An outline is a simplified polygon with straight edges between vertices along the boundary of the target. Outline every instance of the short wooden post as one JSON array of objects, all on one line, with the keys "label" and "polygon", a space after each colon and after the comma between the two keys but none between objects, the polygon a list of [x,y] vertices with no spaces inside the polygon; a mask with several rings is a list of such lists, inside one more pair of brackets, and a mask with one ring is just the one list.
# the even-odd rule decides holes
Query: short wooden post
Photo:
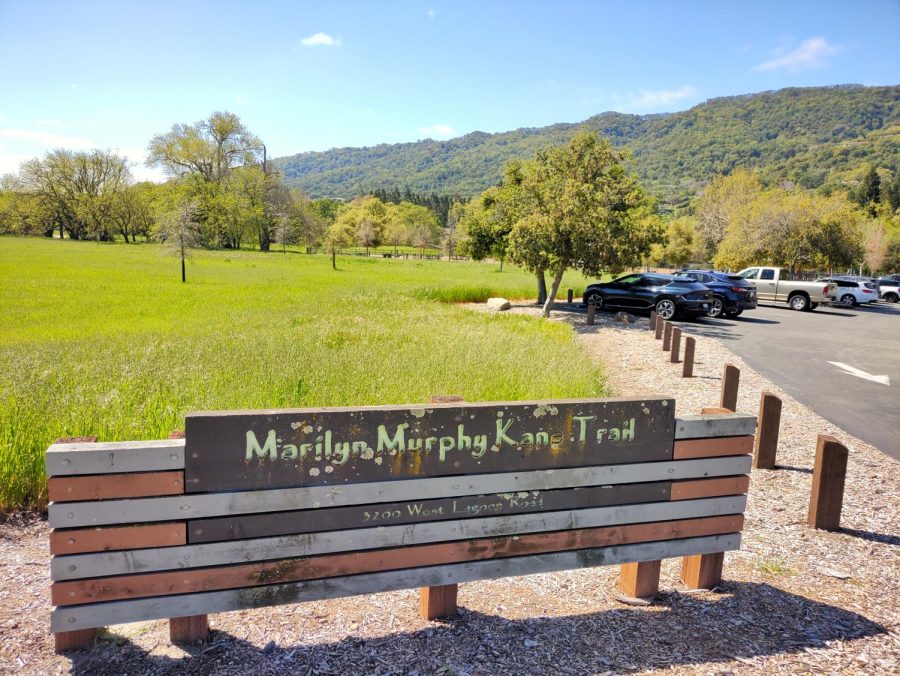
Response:
[{"label": "short wooden post", "polygon": [[620,569],[620,577],[619,584],[621,592],[628,597],[648,600],[658,596],[661,560],[651,561],[621,564]]},{"label": "short wooden post", "polygon": [[595,318],[596,308],[595,304],[592,303],[588,305],[587,314],[587,325],[593,326],[595,322]]},{"label": "short wooden post", "polygon": [[54,633],[54,649],[57,654],[72,650],[78,650],[91,649],[98,631],[99,630],[92,628],[79,630]]},{"label": "short wooden post", "polygon": [[[455,616],[458,612],[457,602],[458,592],[458,584],[450,584],[419,588],[419,602],[420,616],[426,620],[433,620],[438,618]],[[431,396],[431,403],[446,403],[463,402],[464,398],[457,395],[446,395],[444,396]]]},{"label": "short wooden post", "polygon": [[693,371],[695,348],[695,338],[688,336],[685,341],[684,361],[683,362],[682,377],[689,378],[693,376]]},{"label": "short wooden post", "polygon": [[664,324],[664,328],[662,348],[663,351],[669,351],[671,346],[671,342],[673,326],[670,322],[666,321]]},{"label": "short wooden post", "polygon": [[679,327],[674,327],[672,333],[670,353],[670,363],[678,363],[680,360],[680,346],[682,331]]},{"label": "short wooden post", "polygon": [[657,315],[655,326],[655,339],[658,340],[662,339],[663,328],[666,321],[661,318]]},{"label": "short wooden post", "polygon": [[191,644],[206,641],[208,638],[209,629],[208,624],[208,615],[204,614],[200,615],[175,618],[169,619],[169,624],[170,642],[177,643]]},{"label": "short wooden post", "polygon": [[808,525],[814,529],[839,530],[848,457],[848,449],[833,437],[826,435],[818,435],[808,518]]},{"label": "short wooden post", "polygon": [[701,415],[722,414],[730,414],[734,412],[730,409],[719,407],[701,407]]},{"label": "short wooden post", "polygon": [[657,314],[655,311],[651,311],[650,314],[649,327],[650,331],[655,330],[657,318]]},{"label": "short wooden post", "polygon": [[717,553],[687,556],[683,557],[682,574],[682,582],[691,589],[710,589],[721,583],[724,553]]},{"label": "short wooden post", "polygon": [[736,367],[730,364],[725,364],[722,381],[721,392],[720,407],[732,411],[736,411],[738,393],[740,376],[740,370]]},{"label": "short wooden post", "polygon": [[570,305],[573,301],[573,289],[569,288],[567,294],[567,301]]},{"label": "short wooden post", "polygon": [[753,467],[759,469],[774,469],[778,442],[782,407],[782,402],[778,397],[771,393],[763,391],[761,395],[758,419],[758,428],[755,440]]}]

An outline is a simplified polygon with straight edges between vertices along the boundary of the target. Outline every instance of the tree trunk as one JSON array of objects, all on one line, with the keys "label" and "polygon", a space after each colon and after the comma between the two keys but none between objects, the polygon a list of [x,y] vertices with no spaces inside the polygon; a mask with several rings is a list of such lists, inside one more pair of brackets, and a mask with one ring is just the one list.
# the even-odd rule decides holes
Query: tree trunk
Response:
[{"label": "tree trunk", "polygon": [[542,305],[546,302],[547,296],[547,290],[545,276],[543,270],[536,270],[537,286],[537,304]]},{"label": "tree trunk", "polygon": [[336,249],[333,248],[331,254],[332,252],[332,265],[334,270],[336,270]]},{"label": "tree trunk", "polygon": [[542,316],[546,318],[549,317],[552,308],[559,288],[561,283],[564,272],[567,266],[561,262],[553,280],[549,295],[544,305]]},{"label": "tree trunk", "polygon": [[501,257],[500,260],[500,269],[501,273],[503,271],[504,257]]},{"label": "tree trunk", "polygon": [[186,277],[185,260],[184,255],[182,252],[181,263],[181,272],[182,282],[185,283],[186,281]]}]

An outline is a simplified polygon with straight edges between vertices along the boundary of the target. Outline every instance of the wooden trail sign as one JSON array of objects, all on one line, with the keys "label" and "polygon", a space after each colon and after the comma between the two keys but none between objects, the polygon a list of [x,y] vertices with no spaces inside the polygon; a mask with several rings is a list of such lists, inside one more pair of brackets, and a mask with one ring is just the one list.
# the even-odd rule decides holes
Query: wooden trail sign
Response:
[{"label": "wooden trail sign", "polygon": [[470,404],[453,403],[416,406],[285,410],[281,411],[193,413],[186,417],[185,493],[348,484],[375,481],[656,461],[671,457],[673,438],[674,399],[628,399],[624,400],[568,400],[549,402]]}]

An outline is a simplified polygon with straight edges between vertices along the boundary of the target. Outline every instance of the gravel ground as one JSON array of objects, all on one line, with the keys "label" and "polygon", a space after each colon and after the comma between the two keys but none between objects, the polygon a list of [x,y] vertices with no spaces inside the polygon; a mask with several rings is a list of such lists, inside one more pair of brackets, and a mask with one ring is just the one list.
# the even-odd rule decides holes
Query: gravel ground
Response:
[{"label": "gravel ground", "polygon": [[[756,414],[761,390],[773,391],[785,401],[776,471],[754,470],[742,549],[725,555],[725,582],[712,592],[691,592],[678,582],[679,561],[664,561],[660,597],[649,607],[626,606],[616,600],[617,568],[599,568],[460,585],[461,616],[451,621],[429,622],[419,619],[415,590],[211,616],[209,643],[185,648],[169,645],[165,621],[116,626],[103,633],[92,650],[56,657],[49,632],[47,523],[36,516],[10,516],[0,526],[0,673],[354,674],[361,673],[451,674],[676,672],[681,673],[900,673],[900,464],[820,418],[753,371],[714,338],[697,337],[696,378],[681,379],[679,365],[670,364],[642,318],[630,326],[602,313],[595,327],[584,326],[584,316],[554,312],[554,319],[571,322],[584,349],[605,364],[609,387],[616,396],[675,395],[680,414],[716,405],[723,362],[741,368],[739,411]],[[805,526],[816,434],[831,433],[851,448],[841,533],[814,532]],[[512,311],[538,314],[533,307],[515,307]]]}]

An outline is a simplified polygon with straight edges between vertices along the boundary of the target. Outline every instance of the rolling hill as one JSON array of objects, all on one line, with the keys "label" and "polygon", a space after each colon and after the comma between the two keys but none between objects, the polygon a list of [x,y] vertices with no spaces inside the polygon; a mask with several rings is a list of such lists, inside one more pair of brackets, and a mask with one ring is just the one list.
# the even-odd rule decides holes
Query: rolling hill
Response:
[{"label": "rolling hill", "polygon": [[839,186],[853,181],[854,171],[867,162],[892,171],[900,170],[900,86],[871,87],[846,85],[829,87],[799,88],[713,99],[682,112],[638,116],[607,111],[579,123],[565,123],[492,134],[476,132],[446,141],[425,140],[416,142],[303,153],[273,160],[288,182],[315,197],[351,198],[378,188],[407,188],[420,193],[432,192],[470,196],[497,182],[504,162],[513,158],[531,158],[542,148],[566,142],[578,129],[586,128],[608,137],[613,144],[631,149],[635,169],[649,187],[669,207],[682,204],[716,173],[726,173],[739,166],[758,168],[764,180],[771,182],[790,181],[808,188]]}]

